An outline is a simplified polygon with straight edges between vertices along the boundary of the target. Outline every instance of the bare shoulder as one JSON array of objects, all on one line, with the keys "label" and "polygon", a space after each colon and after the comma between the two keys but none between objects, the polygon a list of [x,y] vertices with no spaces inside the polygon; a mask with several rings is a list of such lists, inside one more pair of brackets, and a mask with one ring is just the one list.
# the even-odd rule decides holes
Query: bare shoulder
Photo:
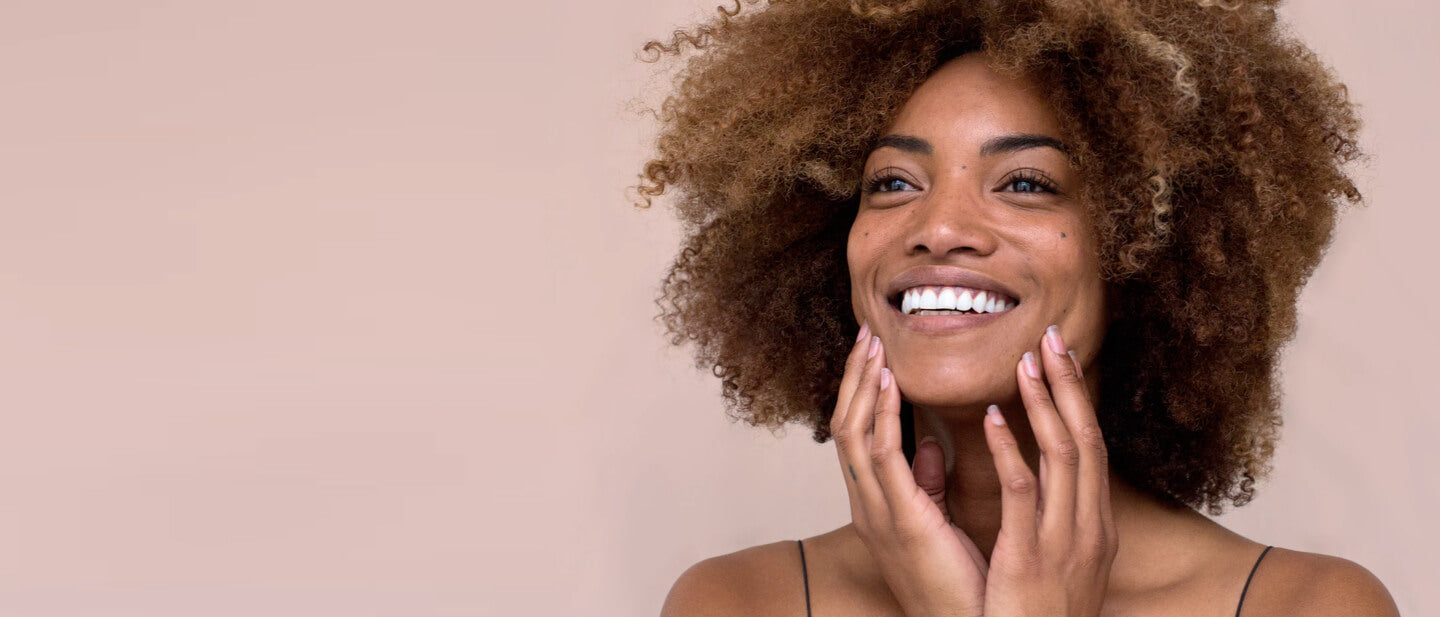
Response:
[{"label": "bare shoulder", "polygon": [[663,605],[660,617],[720,617],[736,615],[805,615],[805,602],[799,548],[794,539],[751,547],[731,553],[708,558],[689,567],[675,581]]},{"label": "bare shoulder", "polygon": [[1375,575],[1358,563],[1340,557],[1274,547],[1256,570],[1244,607],[1245,614],[1249,617],[1264,615],[1303,615],[1319,617],[1399,617],[1398,609],[1389,591]]}]

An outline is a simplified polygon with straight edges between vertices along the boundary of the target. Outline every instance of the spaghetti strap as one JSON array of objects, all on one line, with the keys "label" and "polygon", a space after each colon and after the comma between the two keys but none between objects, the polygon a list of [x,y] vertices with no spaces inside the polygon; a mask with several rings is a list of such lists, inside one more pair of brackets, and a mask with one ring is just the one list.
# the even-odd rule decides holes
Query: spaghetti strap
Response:
[{"label": "spaghetti strap", "polygon": [[808,583],[808,576],[803,545],[803,541],[797,539],[797,543],[799,547],[802,567],[802,576],[804,580],[804,586],[806,605],[806,616],[810,617],[811,613],[810,593]]},{"label": "spaghetti strap", "polygon": [[1273,546],[1267,546],[1265,549],[1257,559],[1251,571],[1241,594],[1239,605],[1237,604],[1236,617],[1240,617],[1240,613],[1245,597],[1246,593],[1256,570],[1259,566],[1260,562]]}]

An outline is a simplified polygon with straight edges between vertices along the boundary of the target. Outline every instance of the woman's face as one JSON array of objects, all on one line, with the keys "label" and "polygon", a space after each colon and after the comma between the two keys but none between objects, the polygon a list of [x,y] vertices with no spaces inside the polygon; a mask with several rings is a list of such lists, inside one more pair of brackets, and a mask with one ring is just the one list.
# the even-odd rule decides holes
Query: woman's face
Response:
[{"label": "woman's face", "polygon": [[[1057,323],[1064,340],[1088,371],[1103,339],[1105,324],[1105,287],[1099,275],[1096,238],[1082,203],[1076,197],[1081,179],[1069,165],[1053,111],[1031,84],[998,75],[986,67],[984,55],[972,52],[946,63],[917,89],[866,161],[861,202],[848,237],[847,254],[856,319],[867,322],[885,344],[888,364],[906,400],[923,406],[956,406],[1005,402],[1017,397],[1016,365],[1024,351],[1038,350],[1045,327]],[[983,291],[987,312],[901,313],[905,291],[914,289],[914,299],[962,309]]]}]

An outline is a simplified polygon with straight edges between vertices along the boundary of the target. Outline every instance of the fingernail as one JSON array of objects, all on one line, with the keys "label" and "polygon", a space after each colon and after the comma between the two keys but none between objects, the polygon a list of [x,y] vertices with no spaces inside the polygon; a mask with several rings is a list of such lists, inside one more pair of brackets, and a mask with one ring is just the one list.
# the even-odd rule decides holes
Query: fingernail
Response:
[{"label": "fingernail", "polygon": [[1046,329],[1046,338],[1052,351],[1058,355],[1065,355],[1065,347],[1061,339],[1058,326],[1052,325]]},{"label": "fingernail", "polygon": [[856,340],[857,343],[862,340],[867,336],[869,332],[868,327],[868,320],[863,323]]},{"label": "fingernail", "polygon": [[879,350],[880,346],[880,340],[877,335],[877,337],[872,337],[872,341],[868,353],[867,358],[873,358]]},{"label": "fingernail", "polygon": [[1083,379],[1083,374],[1080,362],[1078,358],[1078,354],[1072,349],[1067,351],[1067,352],[1073,363],[1078,376]]},{"label": "fingernail", "polygon": [[890,372],[888,368],[881,368],[881,390],[885,390],[889,385],[891,380],[891,376]]},{"label": "fingernail", "polygon": [[1034,356],[1031,352],[1027,352],[1022,356],[1022,361],[1025,371],[1031,378],[1036,379],[1040,378],[1039,368]]},{"label": "fingernail", "polygon": [[992,423],[998,426],[1004,425],[1005,421],[997,405],[992,404],[987,409],[987,415]]},{"label": "fingernail", "polygon": [[920,440],[920,445],[924,445],[928,443],[938,443],[938,439],[933,435],[927,435]]}]

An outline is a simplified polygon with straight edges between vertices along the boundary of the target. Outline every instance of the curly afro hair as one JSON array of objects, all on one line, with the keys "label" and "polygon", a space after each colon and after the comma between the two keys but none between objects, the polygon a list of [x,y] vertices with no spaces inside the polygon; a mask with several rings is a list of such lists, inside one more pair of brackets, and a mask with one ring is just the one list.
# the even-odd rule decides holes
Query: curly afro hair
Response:
[{"label": "curly afro hair", "polygon": [[774,430],[792,422],[809,426],[817,442],[826,442],[846,354],[856,334],[845,249],[865,157],[912,92],[939,64],[966,51],[984,50],[997,71],[1036,82],[1054,109],[1084,186],[1080,195],[1098,233],[1103,277],[1115,292],[1115,315],[1098,358],[1103,379],[1098,407],[1112,468],[1129,483],[1156,496],[1215,514],[1253,499],[1255,481],[1268,475],[1281,421],[1277,370],[1281,346],[1294,336],[1298,294],[1329,244],[1341,201],[1361,202],[1346,165],[1359,157],[1357,109],[1330,70],[1276,18],[1276,0],[916,0],[882,3],[859,0],[777,0],[745,10],[739,1],[697,26],[645,44],[646,61],[684,61],[657,115],[660,125],[653,157],[642,167],[636,207],[647,208],[670,187],[685,237],[656,298],[671,344],[695,343],[696,363],[721,378],[725,406],[732,416]]}]

